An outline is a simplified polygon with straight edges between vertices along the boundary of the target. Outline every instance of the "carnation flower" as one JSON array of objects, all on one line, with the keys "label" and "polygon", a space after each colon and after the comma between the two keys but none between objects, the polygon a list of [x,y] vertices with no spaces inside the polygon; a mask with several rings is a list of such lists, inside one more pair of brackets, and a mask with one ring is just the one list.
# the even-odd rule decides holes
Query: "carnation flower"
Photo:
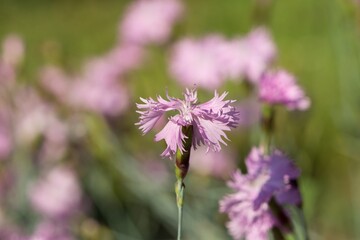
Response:
[{"label": "carnation flower", "polygon": [[182,13],[183,7],[180,1],[176,0],[137,0],[132,3],[127,10],[120,29],[120,36],[123,41],[139,44],[158,43],[164,43],[169,38],[173,26],[180,17]]},{"label": "carnation flower", "polygon": [[[264,202],[269,202],[272,196],[279,196],[282,204],[293,204],[295,205],[301,202],[300,194],[296,194],[300,197],[294,198],[294,194],[293,190],[299,191],[293,188],[291,184],[291,180],[295,180],[300,176],[300,172],[293,162],[286,157],[281,151],[275,150],[270,156],[266,156],[261,149],[257,148],[253,148],[246,160],[246,164],[248,171],[250,175],[260,175],[267,179],[262,185],[261,189],[257,197],[254,201],[254,205],[255,209],[260,207]],[[290,194],[292,196],[286,196],[286,194]]]},{"label": "carnation flower", "polygon": [[271,71],[264,74],[261,79],[259,85],[259,94],[260,100],[266,103],[271,104],[279,104],[284,105],[291,110],[296,109],[303,110],[307,109],[310,105],[310,100],[305,94],[303,90],[296,84],[296,80],[294,76],[283,70],[279,70],[277,71]]},{"label": "carnation flower", "polygon": [[227,226],[231,235],[236,239],[241,239],[244,237],[250,240],[254,239],[258,240],[267,239],[268,231],[275,225],[280,227],[280,222],[272,213],[269,206],[270,199],[274,197],[278,204],[291,204],[295,205],[301,203],[301,198],[298,189],[291,185],[291,181],[299,177],[300,173],[294,164],[283,154],[278,149],[269,156],[264,155],[261,149],[253,148],[246,160],[246,165],[248,170],[248,174],[242,174],[239,170],[234,174],[232,180],[227,184],[236,192],[225,197],[220,201],[220,211],[228,213],[230,221]]},{"label": "carnation flower", "polygon": [[185,99],[183,100],[167,96],[168,100],[163,99],[161,96],[157,96],[157,101],[151,98],[146,99],[140,98],[143,103],[136,105],[140,111],[136,111],[140,114],[140,121],[136,124],[140,126],[141,131],[145,134],[151,130],[159,119],[167,112],[175,109],[179,113],[171,117],[165,126],[155,137],[155,141],[165,140],[167,147],[161,156],[171,157],[179,149],[182,154],[185,151],[183,143],[187,136],[183,132],[183,127],[193,126],[192,146],[196,149],[199,145],[206,145],[208,150],[219,151],[221,148],[220,143],[226,144],[224,139],[227,139],[225,132],[236,126],[239,119],[238,113],[231,104],[236,100],[224,100],[227,94],[226,92],[219,96],[216,91],[214,98],[207,102],[200,104],[197,103],[197,94],[196,90],[190,90],[188,88],[184,94]]},{"label": "carnation flower", "polygon": [[236,193],[224,197],[220,202],[220,212],[228,213],[230,221],[227,224],[227,228],[234,239],[239,240],[244,237],[248,240],[267,240],[269,231],[275,224],[276,220],[269,209],[269,205],[265,203],[255,210],[254,207],[254,201],[258,195],[264,182],[266,179],[261,176],[250,176],[242,174],[240,171],[234,173],[232,181],[228,182],[229,187],[236,191]]}]

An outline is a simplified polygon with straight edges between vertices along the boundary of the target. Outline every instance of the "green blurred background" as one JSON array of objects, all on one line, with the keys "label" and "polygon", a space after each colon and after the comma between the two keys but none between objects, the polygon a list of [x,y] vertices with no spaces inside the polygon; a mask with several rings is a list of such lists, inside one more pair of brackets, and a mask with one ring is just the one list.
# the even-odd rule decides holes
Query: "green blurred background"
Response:
[{"label": "green blurred background", "polygon": [[[264,23],[272,33],[279,50],[278,64],[293,72],[312,100],[312,108],[306,113],[290,113],[280,109],[276,122],[275,144],[293,157],[302,170],[301,187],[304,199],[304,208],[312,239],[360,239],[360,125],[360,6],[351,1],[339,0],[277,0],[272,3],[268,17]],[[174,178],[169,177],[169,182],[162,185],[154,184],[136,171],[136,163],[126,152],[142,152],[144,146],[151,150],[154,146],[152,142],[153,134],[143,137],[133,125],[137,120],[137,114],[131,114],[125,118],[115,119],[123,126],[125,134],[118,140],[115,132],[110,132],[103,119],[91,118],[85,123],[91,127],[93,136],[88,142],[93,149],[96,161],[83,157],[82,182],[95,207],[92,214],[98,221],[116,232],[111,234],[117,239],[169,239],[175,231],[176,211],[172,190]],[[56,56],[50,59],[71,72],[79,68],[86,58],[103,54],[116,43],[118,24],[125,6],[132,1],[116,0],[0,0],[0,40],[10,33],[18,33],[26,42],[26,55],[20,79],[36,83],[39,68],[50,61],[43,52],[47,45],[55,48]],[[230,37],[249,32],[256,23],[256,2],[248,0],[187,0],[185,17],[176,30],[179,36],[200,36],[216,32]],[[217,200],[227,191],[222,182],[200,178],[194,175],[187,178],[188,209],[185,213],[185,232],[189,239],[229,239],[222,224],[226,218],[217,213]],[[159,47],[149,49],[146,63],[128,78],[134,99],[165,93],[165,85],[174,95],[180,95],[179,90],[167,72],[166,62],[169,52]],[[248,131],[243,131],[240,137],[238,132],[230,136],[233,146],[237,148],[241,159],[259,139]],[[230,96],[239,99],[245,97],[240,90],[230,91]],[[229,83],[221,89],[234,89],[234,83]],[[156,146],[156,153],[161,153],[162,146]]]}]

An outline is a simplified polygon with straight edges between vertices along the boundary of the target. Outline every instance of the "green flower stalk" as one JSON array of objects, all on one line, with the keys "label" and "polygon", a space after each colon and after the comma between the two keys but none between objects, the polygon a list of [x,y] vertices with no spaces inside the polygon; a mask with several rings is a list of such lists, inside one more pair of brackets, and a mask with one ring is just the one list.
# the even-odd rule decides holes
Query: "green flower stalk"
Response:
[{"label": "green flower stalk", "polygon": [[269,20],[271,12],[271,9],[273,4],[273,0],[256,0],[253,14],[254,16],[254,22],[258,25],[267,24]]},{"label": "green flower stalk", "polygon": [[193,128],[192,126],[182,127],[182,131],[186,138],[184,142],[184,150],[182,154],[178,148],[176,155],[175,168],[175,172],[177,180],[175,186],[176,199],[178,210],[178,230],[177,239],[179,240],[181,239],[182,225],[182,216],[184,201],[184,193],[185,187],[184,180],[187,174],[190,164],[190,156],[192,144]]},{"label": "green flower stalk", "polygon": [[262,135],[260,144],[264,151],[264,154],[269,155],[271,150],[270,147],[271,149],[272,134],[274,130],[274,124],[275,110],[273,106],[269,105],[264,105],[262,110],[261,123]]},{"label": "green flower stalk", "polygon": [[159,96],[157,97],[157,101],[151,98],[145,99],[141,98],[143,103],[137,104],[139,111],[137,111],[140,115],[140,120],[137,124],[144,134],[150,131],[155,125],[157,121],[169,111],[175,111],[178,113],[169,118],[167,123],[164,127],[155,137],[155,141],[165,140],[167,146],[161,156],[173,158],[175,155],[175,172],[177,180],[175,187],[176,198],[179,215],[178,222],[178,235],[177,239],[181,240],[182,224],[182,217],[184,201],[184,188],[185,190],[184,180],[187,174],[189,167],[191,148],[195,149],[204,144],[208,149],[216,152],[221,150],[221,143],[225,143],[226,136],[226,132],[237,126],[239,119],[239,112],[231,105],[236,101],[232,100],[225,100],[227,92],[220,95],[216,92],[211,100],[203,103],[198,103],[197,92],[195,89],[186,89],[184,96],[184,100],[168,96],[166,100]]}]

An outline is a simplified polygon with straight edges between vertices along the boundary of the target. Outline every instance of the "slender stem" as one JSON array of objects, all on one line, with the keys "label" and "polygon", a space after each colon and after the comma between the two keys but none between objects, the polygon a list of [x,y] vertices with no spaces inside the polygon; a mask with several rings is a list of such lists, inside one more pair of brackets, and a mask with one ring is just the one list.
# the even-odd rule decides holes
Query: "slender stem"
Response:
[{"label": "slender stem", "polygon": [[273,227],[272,230],[274,239],[277,240],[285,240],[285,238],[282,233],[280,229],[277,227]]},{"label": "slender stem", "polygon": [[[262,131],[261,146],[263,150],[265,155],[271,155],[272,136],[274,132],[274,127],[275,111],[274,107],[268,105],[264,105],[262,110],[262,114],[261,123]],[[287,229],[288,231],[293,232],[295,228],[291,222],[291,220],[287,214],[284,211],[281,206],[278,205],[276,201],[272,198],[270,202],[270,207],[273,213],[277,218],[281,225]],[[309,240],[308,233],[306,223],[303,215],[303,211],[301,205],[297,206],[300,212],[301,224],[306,240]],[[285,238],[281,230],[277,227],[273,227],[272,229],[274,240],[284,240]],[[292,187],[298,188],[298,182],[296,181],[292,184],[296,185]]]},{"label": "slender stem", "polygon": [[256,0],[255,3],[255,8],[253,13],[254,17],[254,23],[257,25],[264,25],[268,24],[270,17],[271,12],[271,8],[273,5],[273,0]]},{"label": "slender stem", "polygon": [[307,224],[305,218],[303,209],[301,207],[300,211],[299,215],[300,214],[301,225],[305,236],[304,235],[305,240],[309,240],[310,238],[309,239],[309,234]]},{"label": "slender stem", "polygon": [[182,224],[183,202],[184,204],[184,191],[185,187],[183,181],[181,180],[179,180],[176,182],[175,189],[177,199],[178,215],[178,227],[177,240],[181,240]]},{"label": "slender stem", "polygon": [[[262,111],[261,125],[262,129],[262,133],[261,146],[263,150],[265,155],[271,155],[271,144],[272,136],[274,129],[274,122],[275,114],[273,106],[264,105]],[[276,202],[273,197],[269,203],[273,213],[284,226],[291,228],[288,217],[284,213],[281,208]],[[276,240],[286,240],[281,230],[276,226],[272,227],[273,238]]]},{"label": "slender stem", "polygon": [[271,150],[271,144],[272,136],[274,129],[274,122],[275,112],[273,107],[271,106],[267,105],[263,106],[261,122],[262,132],[261,146],[263,149],[265,155],[269,155]]},{"label": "slender stem", "polygon": [[192,125],[187,127],[183,127],[182,131],[186,137],[184,144],[184,151],[177,150],[176,156],[175,167],[175,173],[177,180],[175,185],[175,189],[178,211],[178,229],[177,240],[181,240],[182,224],[182,220],[184,200],[184,188],[185,190],[184,180],[187,174],[189,167],[190,154],[191,150],[193,130]]}]

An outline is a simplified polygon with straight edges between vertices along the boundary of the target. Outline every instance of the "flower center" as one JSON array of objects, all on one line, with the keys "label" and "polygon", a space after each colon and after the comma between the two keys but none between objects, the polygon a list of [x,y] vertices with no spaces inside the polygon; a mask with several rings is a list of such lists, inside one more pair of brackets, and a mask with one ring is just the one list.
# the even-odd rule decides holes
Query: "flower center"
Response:
[{"label": "flower center", "polygon": [[183,120],[187,125],[190,125],[192,123],[193,119],[192,114],[192,110],[190,102],[183,102],[182,106],[180,110]]}]

